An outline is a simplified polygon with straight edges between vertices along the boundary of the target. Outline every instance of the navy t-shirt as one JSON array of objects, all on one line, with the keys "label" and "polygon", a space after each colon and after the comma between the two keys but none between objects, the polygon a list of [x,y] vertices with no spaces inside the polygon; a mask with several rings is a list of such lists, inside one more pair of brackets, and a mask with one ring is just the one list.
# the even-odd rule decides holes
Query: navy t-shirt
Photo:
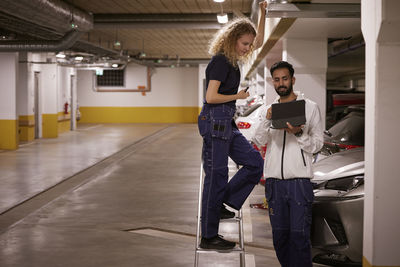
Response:
[{"label": "navy t-shirt", "polygon": [[[237,93],[240,82],[240,71],[238,67],[234,67],[228,60],[224,55],[221,54],[213,56],[206,69],[206,85],[208,89],[209,80],[217,80],[221,82],[218,92],[220,94],[229,95],[233,95]],[[228,104],[235,105],[236,101],[227,102]]]}]

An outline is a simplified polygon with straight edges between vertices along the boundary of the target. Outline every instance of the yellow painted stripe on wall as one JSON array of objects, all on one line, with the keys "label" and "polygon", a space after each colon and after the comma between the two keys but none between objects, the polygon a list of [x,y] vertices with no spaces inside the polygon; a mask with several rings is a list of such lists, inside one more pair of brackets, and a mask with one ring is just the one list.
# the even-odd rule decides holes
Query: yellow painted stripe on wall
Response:
[{"label": "yellow painted stripe on wall", "polygon": [[30,141],[34,140],[35,134],[35,129],[33,125],[33,127],[29,126],[19,126],[19,141]]},{"label": "yellow painted stripe on wall", "polygon": [[34,140],[35,130],[35,122],[34,115],[20,115],[19,118],[19,141],[30,141]]},{"label": "yellow painted stripe on wall", "polygon": [[365,267],[400,267],[399,265],[393,266],[386,266],[374,265],[370,264],[368,260],[367,260],[365,256],[363,256],[362,261],[362,266]]},{"label": "yellow painted stripe on wall", "polygon": [[22,123],[28,124],[30,125],[35,123],[34,115],[20,115],[19,117],[19,121],[20,125]]},{"label": "yellow painted stripe on wall", "polygon": [[198,111],[198,107],[80,107],[81,116],[80,123],[193,123],[197,122]]},{"label": "yellow painted stripe on wall", "polygon": [[61,133],[70,131],[70,123],[71,125],[70,120],[65,120],[61,121],[58,121],[58,133]]},{"label": "yellow painted stripe on wall", "polygon": [[14,150],[18,148],[19,141],[18,130],[18,121],[16,120],[0,120],[0,149],[9,150]]},{"label": "yellow painted stripe on wall", "polygon": [[58,114],[42,114],[42,137],[45,138],[54,138],[58,137]]},{"label": "yellow painted stripe on wall", "polygon": [[58,133],[61,133],[70,131],[70,122],[71,114],[66,114],[63,112],[58,112]]}]

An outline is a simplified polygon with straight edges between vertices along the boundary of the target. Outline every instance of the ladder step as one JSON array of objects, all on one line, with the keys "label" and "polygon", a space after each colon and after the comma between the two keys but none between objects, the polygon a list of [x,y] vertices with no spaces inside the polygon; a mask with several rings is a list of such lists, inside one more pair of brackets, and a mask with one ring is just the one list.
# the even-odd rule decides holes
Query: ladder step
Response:
[{"label": "ladder step", "polygon": [[[235,217],[227,219],[222,219],[221,218],[220,223],[227,222],[238,222],[243,218],[238,216],[236,217]],[[195,217],[198,218],[198,216]]]},{"label": "ladder step", "polygon": [[206,249],[205,249],[198,247],[196,249],[196,253],[233,253],[231,252],[243,253],[245,252],[244,248],[236,247],[232,248],[234,249],[224,250]]}]

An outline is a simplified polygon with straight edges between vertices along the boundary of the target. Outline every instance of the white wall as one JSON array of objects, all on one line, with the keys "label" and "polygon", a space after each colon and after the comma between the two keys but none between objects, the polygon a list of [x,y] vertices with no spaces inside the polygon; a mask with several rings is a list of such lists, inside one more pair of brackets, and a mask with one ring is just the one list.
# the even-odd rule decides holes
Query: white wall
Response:
[{"label": "white wall", "polygon": [[[199,77],[198,68],[157,68],[152,71],[151,86],[151,92],[146,92],[145,97],[139,92],[95,92],[93,84],[93,71],[89,70],[78,70],[77,75],[77,80],[78,102],[81,107],[160,107],[189,106],[193,107],[198,105],[198,83]],[[129,64],[125,70],[126,80],[126,85],[121,89],[135,89],[138,85],[147,85],[147,68],[143,66],[139,66],[135,64]]]},{"label": "white wall", "polygon": [[202,107],[203,106],[204,98],[204,79],[206,79],[205,73],[207,66],[207,64],[199,64],[198,73],[199,71],[198,88],[198,107]]},{"label": "white wall", "polygon": [[[57,107],[57,112],[63,112],[64,110],[64,104],[67,102],[71,107],[71,76],[76,76],[77,71],[73,68],[69,67],[64,67],[58,66],[57,71],[57,78],[58,76],[57,83],[58,92]],[[75,93],[74,102],[75,104],[76,98],[76,91]]]},{"label": "white wall", "polygon": [[16,95],[18,67],[18,53],[0,53],[0,82],[1,80],[0,89],[0,119],[11,120],[16,120]]},{"label": "white wall", "polygon": [[21,63],[22,62],[26,62],[27,60],[27,54],[26,52],[24,53],[19,53],[19,59],[20,63],[18,64],[18,71],[17,92],[17,115],[27,115],[31,113],[32,113],[32,109],[31,112],[29,113],[28,100],[30,96],[29,97],[28,86],[28,64],[26,63]]}]

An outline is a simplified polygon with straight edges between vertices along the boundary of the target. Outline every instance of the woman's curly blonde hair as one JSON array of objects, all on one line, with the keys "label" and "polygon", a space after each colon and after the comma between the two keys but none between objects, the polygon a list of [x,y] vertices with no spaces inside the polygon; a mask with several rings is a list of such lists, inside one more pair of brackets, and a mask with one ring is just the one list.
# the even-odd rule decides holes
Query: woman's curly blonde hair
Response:
[{"label": "woman's curly blonde hair", "polygon": [[238,55],[235,50],[237,41],[242,35],[247,34],[251,34],[256,36],[256,30],[254,25],[249,19],[245,18],[237,18],[224,26],[217,32],[211,40],[209,46],[209,54],[213,56],[219,54],[223,54],[229,61],[233,66],[237,67],[237,61],[244,62],[248,60],[250,56],[253,51],[253,43],[250,49],[245,55],[241,56]]}]

